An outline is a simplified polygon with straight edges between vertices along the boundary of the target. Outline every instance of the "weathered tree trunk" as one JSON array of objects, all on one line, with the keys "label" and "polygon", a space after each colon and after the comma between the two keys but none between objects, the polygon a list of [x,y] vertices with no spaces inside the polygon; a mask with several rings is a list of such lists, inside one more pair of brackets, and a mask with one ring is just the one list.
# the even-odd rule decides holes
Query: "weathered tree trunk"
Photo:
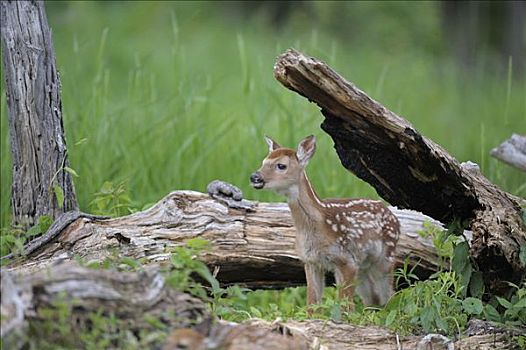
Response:
[{"label": "weathered tree trunk", "polygon": [[294,50],[289,50],[277,58],[274,70],[275,77],[286,87],[316,103],[325,117],[322,127],[334,140],[336,150],[343,166],[374,187],[381,196],[394,205],[419,211],[445,223],[460,220],[467,223],[473,232],[471,254],[485,275],[487,286],[496,288],[499,281],[519,281],[526,271],[519,258],[520,246],[526,244],[526,230],[522,221],[520,199],[502,191],[492,184],[476,169],[465,167],[439,146],[417,132],[411,124],[372,99],[321,61]]},{"label": "weathered tree trunk", "polygon": [[[88,261],[101,261],[116,254],[142,260],[145,264],[168,261],[172,247],[183,245],[190,238],[201,237],[211,242],[212,248],[200,257],[213,270],[219,268],[217,279],[224,284],[239,284],[254,288],[279,288],[305,284],[303,266],[294,249],[295,233],[288,206],[283,203],[255,203],[252,211],[232,209],[202,193],[189,191],[178,191],[170,194],[148,210],[120,218],[104,220],[84,214],[66,213],[53,225],[47,233],[26,247],[27,256],[9,267],[14,270],[25,271],[37,270],[64,259],[71,259],[76,256]],[[402,232],[396,254],[397,262],[400,266],[408,258],[411,265],[418,265],[416,272],[423,278],[436,271],[440,264],[430,238],[421,238],[417,231],[425,229],[424,222],[428,221],[430,225],[441,225],[430,218],[416,212],[391,208],[402,223]]]},{"label": "weathered tree trunk", "polygon": [[[173,330],[164,345],[163,350],[189,349],[198,350],[213,349],[238,350],[298,350],[319,349],[336,350],[343,349],[448,349],[447,345],[454,343],[441,335],[412,336],[402,337],[382,327],[366,327],[323,320],[272,322],[253,320],[238,324],[214,320],[202,301],[166,286],[164,277],[153,267],[137,272],[118,272],[114,270],[97,270],[85,268],[71,263],[61,263],[46,271],[15,276],[2,269],[2,342],[6,349],[20,349],[29,341],[42,337],[51,342],[64,342],[64,337],[69,337],[69,345],[79,347],[79,332],[88,332],[93,325],[89,320],[89,314],[97,313],[107,317],[111,314],[121,331],[125,329],[138,338],[149,336],[164,326],[164,333]],[[514,331],[507,331],[491,325],[490,330],[472,323],[461,339],[454,342],[455,347],[463,349],[498,349],[512,348]],[[70,314],[55,321],[66,323],[72,330],[66,334],[45,334],[41,312],[58,311],[59,305],[68,305]],[[143,348],[159,349],[159,339],[154,339]],[[205,347],[204,343],[216,345],[213,347]],[[149,322],[155,318],[158,323]]]},{"label": "weathered tree trunk", "polygon": [[45,215],[55,218],[65,211],[77,209],[76,197],[71,176],[64,168],[69,167],[62,120],[62,108],[60,94],[60,79],[56,68],[53,44],[42,1],[1,1],[1,33],[3,48],[3,60],[7,99],[13,168],[12,197],[13,223],[27,227],[33,225],[38,217]]}]

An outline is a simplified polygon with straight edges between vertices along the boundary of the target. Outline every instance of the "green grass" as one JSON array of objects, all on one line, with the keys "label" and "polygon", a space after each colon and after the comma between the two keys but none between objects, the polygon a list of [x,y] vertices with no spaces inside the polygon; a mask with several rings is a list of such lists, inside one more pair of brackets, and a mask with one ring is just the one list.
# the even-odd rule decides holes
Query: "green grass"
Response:
[{"label": "green grass", "polygon": [[[319,140],[318,153],[309,165],[308,174],[322,197],[362,196],[377,197],[373,188],[350,174],[341,166],[329,137],[318,128],[323,118],[314,104],[282,87],[273,77],[272,70],[275,57],[291,46],[326,61],[345,77],[383,104],[408,120],[423,134],[441,145],[461,161],[471,160],[480,164],[483,173],[500,187],[519,196],[526,196],[523,174],[489,157],[487,152],[514,132],[523,132],[526,123],[525,84],[511,82],[506,71],[497,76],[476,68],[470,78],[456,68],[442,51],[437,35],[438,27],[434,4],[426,3],[414,7],[414,15],[388,5],[364,5],[356,12],[359,17],[370,16],[370,28],[345,38],[334,30],[295,16],[288,25],[278,31],[270,27],[263,14],[244,20],[229,16],[219,4],[187,2],[143,2],[121,3],[85,2],[52,2],[47,5],[62,82],[64,122],[71,166],[80,176],[74,179],[81,210],[94,211],[89,205],[106,181],[125,184],[135,207],[139,209],[158,200],[172,190],[189,189],[203,191],[210,180],[221,179],[239,186],[248,198],[267,201],[284,200],[266,191],[258,192],[249,187],[248,177],[259,165],[267,150],[263,135],[268,134],[284,145],[293,146],[305,135],[315,134]],[[11,171],[5,95],[2,84],[0,226],[6,227],[10,220],[9,200]],[[421,29],[417,34],[384,15],[394,9]],[[368,36],[381,37],[387,32],[393,33],[392,40],[366,40]],[[316,3],[321,16],[334,10]]]}]

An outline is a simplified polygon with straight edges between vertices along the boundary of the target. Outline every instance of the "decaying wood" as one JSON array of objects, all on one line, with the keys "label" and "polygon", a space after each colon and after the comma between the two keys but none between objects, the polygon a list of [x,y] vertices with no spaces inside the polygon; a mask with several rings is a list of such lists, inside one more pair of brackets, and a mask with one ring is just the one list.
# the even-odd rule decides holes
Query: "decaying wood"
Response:
[{"label": "decaying wood", "polygon": [[238,324],[230,322],[221,321],[214,324],[208,332],[200,332],[194,329],[177,329],[169,335],[163,347],[163,350],[177,350],[181,349],[204,350],[244,350],[248,349],[255,350],[306,350],[317,349],[314,345],[314,341],[309,340],[306,336],[298,332],[293,334],[287,326],[278,322],[271,324],[267,322],[254,319]]},{"label": "decaying wood", "polygon": [[520,334],[514,331],[495,328],[483,334],[464,334],[458,340],[453,340],[439,334],[433,334],[417,336],[400,336],[385,328],[373,326],[357,326],[325,320],[316,320],[277,322],[270,322],[254,319],[239,325],[224,322],[214,325],[210,334],[203,334],[193,330],[185,329],[180,329],[171,334],[163,350],[170,350],[181,349],[183,344],[192,344],[191,348],[195,350],[209,350],[214,349],[235,350],[239,349],[268,350],[308,350],[312,349],[329,350],[346,350],[350,349],[377,350],[412,349],[421,350],[440,350],[459,349],[468,350],[513,349],[514,345],[513,336]]},{"label": "decaying wood", "polygon": [[[0,1],[1,33],[3,49],[4,76],[6,80],[6,91],[13,175],[11,197],[14,223],[27,227],[32,226],[40,216],[46,215],[55,218],[65,211],[77,209],[76,195],[70,173],[65,170],[69,165],[62,121],[62,107],[60,93],[60,80],[56,67],[51,32],[47,22],[43,1]],[[55,195],[54,186],[61,189],[63,196],[60,203]]]},{"label": "decaying wood", "polygon": [[[44,234],[29,242],[24,246],[23,250],[23,254],[26,255],[31,254],[32,252],[45,245],[52,240],[56,238],[59,233],[73,222],[82,217],[90,219],[105,219],[109,217],[101,216],[96,216],[89,214],[84,213],[77,211],[70,211],[65,213],[58,217]],[[11,259],[14,257],[14,253],[11,253],[1,258],[4,259]]]},{"label": "decaying wood", "polygon": [[[209,350],[214,349],[237,350],[249,348],[255,350],[296,350],[319,349],[331,350],[350,349],[445,349],[446,338],[436,335],[399,337],[393,332],[381,327],[366,327],[320,320],[273,322],[250,320],[240,324],[214,320],[203,302],[186,294],[167,287],[163,276],[153,267],[136,272],[118,272],[114,270],[96,270],[82,267],[74,263],[66,262],[55,265],[44,271],[18,275],[2,269],[2,342],[5,347],[11,349],[21,348],[28,340],[25,326],[40,322],[39,309],[55,309],[61,304],[72,305],[70,318],[76,321],[71,325],[74,332],[89,331],[90,324],[86,322],[88,315],[95,312],[110,315],[125,321],[125,327],[136,335],[141,331],[152,331],[160,327],[147,321],[154,318],[165,325],[167,330],[176,329],[169,336],[163,349],[168,350],[181,349],[184,344],[194,350]],[[470,332],[454,343],[456,349],[498,349],[511,348],[511,335],[517,335],[495,327],[484,327],[486,333]],[[61,335],[47,334],[47,338]]]},{"label": "decaying wood", "polygon": [[[57,261],[79,257],[87,261],[101,261],[116,254],[140,260],[145,264],[167,261],[172,247],[183,245],[187,239],[199,237],[211,241],[212,249],[199,257],[213,269],[220,268],[217,277],[222,284],[239,284],[253,288],[277,288],[305,284],[303,267],[294,250],[295,232],[288,207],[285,203],[263,203],[253,202],[253,210],[249,211],[232,209],[202,193],[190,191],[177,191],[169,194],[150,209],[120,218],[104,220],[87,216],[81,216],[62,229],[52,240],[9,266],[13,270],[36,270],[50,265]],[[435,225],[441,225],[434,220],[415,212],[392,208],[401,222],[402,231],[396,256],[399,266],[408,258],[411,265],[418,264],[417,272],[422,278],[437,270],[439,263],[431,240],[420,237],[418,232],[424,229],[425,222]]]},{"label": "decaying wood", "polygon": [[495,158],[500,160],[525,172],[526,172],[526,136],[515,134],[513,134],[509,139],[504,141],[501,145],[491,150],[490,154]]},{"label": "decaying wood", "polygon": [[[296,332],[308,338],[313,343],[318,338],[321,345],[331,350],[364,349],[388,350],[395,349],[414,349],[423,350],[432,349],[437,350],[442,349],[446,350],[448,343],[444,341],[445,339],[438,334],[437,337],[423,336],[410,336],[402,337],[387,329],[380,327],[371,327],[357,326],[329,321],[313,320],[299,322],[297,321],[290,321],[283,324],[294,332]],[[458,340],[453,342],[454,349],[476,350],[491,349],[508,349],[513,343],[512,337],[515,333],[497,329],[490,334],[465,335]]]},{"label": "decaying wood", "polygon": [[464,167],[441,147],[418,133],[412,125],[371,98],[324,63],[292,49],[278,57],[274,69],[275,76],[284,86],[316,103],[325,117],[322,127],[333,139],[337,153],[344,167],[375,187],[379,195],[394,205],[419,211],[447,224],[458,219],[466,223],[473,232],[471,254],[484,274],[488,286],[493,289],[503,285],[501,281],[519,281],[526,271],[519,258],[520,246],[526,244],[526,230],[522,221],[520,199],[502,191],[490,182],[478,171],[470,167]]},{"label": "decaying wood", "polygon": [[56,308],[57,303],[64,303],[72,306],[72,316],[79,331],[83,330],[90,313],[102,310],[104,315],[112,315],[125,321],[129,331],[152,330],[156,327],[147,321],[153,318],[166,325],[168,329],[193,326],[206,321],[211,317],[205,304],[200,300],[166,286],[164,278],[155,267],[148,267],[139,272],[120,272],[113,270],[96,270],[83,267],[71,262],[57,264],[45,270],[27,274],[13,274],[4,269],[2,271],[2,302],[1,306],[2,316],[1,324],[3,345],[7,348],[14,348],[24,343],[25,332],[28,324],[39,320],[39,308]]}]

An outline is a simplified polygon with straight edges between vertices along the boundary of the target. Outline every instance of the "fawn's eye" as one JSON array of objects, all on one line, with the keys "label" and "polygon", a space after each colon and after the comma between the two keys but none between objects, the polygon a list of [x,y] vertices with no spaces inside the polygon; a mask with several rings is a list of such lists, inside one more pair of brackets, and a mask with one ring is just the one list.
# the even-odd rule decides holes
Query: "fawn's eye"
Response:
[{"label": "fawn's eye", "polygon": [[285,164],[279,163],[278,162],[277,167],[279,170],[285,170],[287,167]]}]

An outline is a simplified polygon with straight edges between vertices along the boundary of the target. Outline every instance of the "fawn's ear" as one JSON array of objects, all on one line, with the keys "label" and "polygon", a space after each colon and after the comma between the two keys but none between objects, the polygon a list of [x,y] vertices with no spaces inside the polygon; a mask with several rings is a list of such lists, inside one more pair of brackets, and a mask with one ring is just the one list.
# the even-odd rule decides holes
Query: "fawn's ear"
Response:
[{"label": "fawn's ear", "polygon": [[281,148],[281,146],[276,142],[269,137],[267,136],[265,136],[265,140],[268,145],[269,149],[269,152],[271,152],[277,149]]},{"label": "fawn's ear", "polygon": [[299,162],[301,166],[305,167],[314,154],[316,149],[316,140],[315,136],[311,135],[309,136],[308,136],[300,142],[297,151],[296,155],[297,155]]}]

